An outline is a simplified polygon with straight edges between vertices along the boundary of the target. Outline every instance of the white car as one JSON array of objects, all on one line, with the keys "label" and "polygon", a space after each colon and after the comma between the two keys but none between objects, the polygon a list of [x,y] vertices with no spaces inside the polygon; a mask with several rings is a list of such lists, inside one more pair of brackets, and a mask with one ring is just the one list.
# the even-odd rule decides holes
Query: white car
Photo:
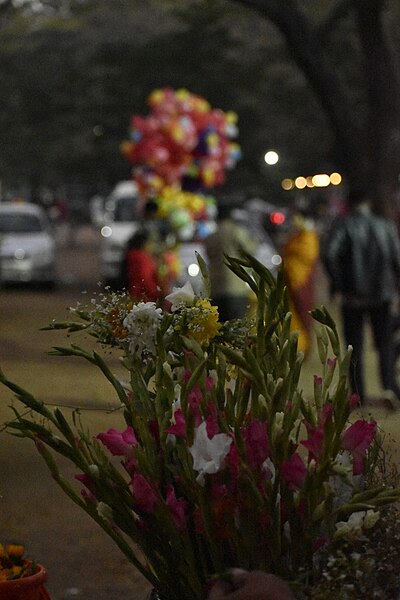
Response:
[{"label": "white car", "polygon": [[19,202],[0,202],[0,283],[37,283],[44,284],[49,287],[54,287],[56,279],[56,254],[55,250],[56,244],[49,221],[44,210],[39,206],[31,203]]},{"label": "white car", "polygon": [[136,184],[132,181],[123,181],[116,185],[111,194],[107,197],[105,202],[101,230],[101,254],[100,258],[102,279],[105,283],[113,285],[119,285],[121,277],[121,269],[123,262],[123,258],[128,240],[139,227],[140,223],[138,209],[139,198]]}]

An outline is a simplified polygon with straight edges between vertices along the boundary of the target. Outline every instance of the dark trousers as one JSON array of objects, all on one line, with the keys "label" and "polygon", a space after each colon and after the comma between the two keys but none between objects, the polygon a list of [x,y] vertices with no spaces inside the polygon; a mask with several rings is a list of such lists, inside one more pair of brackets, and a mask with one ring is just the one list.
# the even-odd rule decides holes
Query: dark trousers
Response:
[{"label": "dark trousers", "polygon": [[248,296],[219,295],[221,296],[213,296],[213,304],[218,305],[219,319],[222,323],[227,320],[238,319],[243,318],[246,314],[249,304],[250,304]]},{"label": "dark trousers", "polygon": [[357,307],[345,304],[342,307],[342,312],[344,332],[344,336],[347,344],[353,346],[352,361],[350,369],[350,379],[352,390],[360,396],[362,402],[365,398],[364,371],[364,324],[369,319],[372,328],[373,336],[379,359],[379,367],[382,384],[385,390],[393,390],[397,396],[399,391],[395,375],[395,364],[393,330],[393,318],[389,302],[379,305],[364,307]]}]

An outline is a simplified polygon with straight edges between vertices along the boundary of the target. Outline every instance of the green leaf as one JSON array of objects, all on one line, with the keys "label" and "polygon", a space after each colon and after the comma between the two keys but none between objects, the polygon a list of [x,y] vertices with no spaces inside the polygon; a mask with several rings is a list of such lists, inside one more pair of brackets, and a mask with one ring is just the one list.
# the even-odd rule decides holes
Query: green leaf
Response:
[{"label": "green leaf", "polygon": [[203,286],[203,296],[207,298],[211,296],[211,286],[208,271],[207,265],[201,255],[196,251],[195,254],[200,270],[202,278]]}]

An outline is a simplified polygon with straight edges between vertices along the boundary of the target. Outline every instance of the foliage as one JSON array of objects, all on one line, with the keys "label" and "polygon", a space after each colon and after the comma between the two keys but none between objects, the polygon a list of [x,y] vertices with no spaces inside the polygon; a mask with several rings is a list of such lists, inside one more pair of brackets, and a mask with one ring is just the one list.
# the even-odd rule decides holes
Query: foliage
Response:
[{"label": "foliage", "polygon": [[[126,138],[131,113],[144,113],[146,98],[152,89],[167,86],[175,88],[185,87],[207,98],[212,105],[237,111],[242,125],[241,140],[243,159],[236,170],[230,174],[228,185],[243,189],[264,189],[266,184],[273,194],[280,194],[279,178],[318,168],[327,160],[330,143],[326,123],[318,107],[284,51],[276,32],[250,13],[222,3],[180,3],[178,12],[167,2],[130,2],[122,0],[107,3],[93,2],[71,2],[68,10],[58,10],[57,2],[45,2],[45,12],[27,13],[21,9],[0,29],[0,83],[1,91],[0,134],[2,141],[0,160],[3,191],[24,181],[35,190],[44,185],[54,189],[64,184],[72,192],[72,184],[85,184],[86,188],[106,188],[129,176],[129,166],[119,153],[120,140]],[[281,149],[282,161],[274,170],[279,176],[273,177],[262,162],[266,144]],[[294,147],[299,148],[298,156],[292,151]]]},{"label": "foliage", "polygon": [[374,198],[376,209],[382,212],[392,212],[398,186],[398,159],[400,139],[397,133],[400,122],[400,81],[398,65],[398,40],[395,33],[399,17],[399,11],[394,2],[383,2],[379,0],[327,0],[322,3],[317,1],[291,0],[283,3],[278,0],[233,0],[253,10],[275,24],[284,37],[293,59],[307,79],[329,120],[332,131],[335,137],[336,161],[346,175],[350,187],[366,190]]},{"label": "foliage", "polygon": [[[153,303],[134,303],[125,293],[103,293],[86,306],[78,305],[72,312],[79,319],[50,325],[49,329],[64,329],[70,334],[85,332],[96,338],[103,351],[87,351],[77,344],[52,349],[55,356],[78,356],[98,367],[118,395],[125,423],[121,431],[112,429],[92,435],[78,410],[74,413],[72,426],[60,410],[50,408],[1,374],[0,380],[17,395],[27,411],[14,407],[15,419],[6,424],[10,433],[32,439],[60,487],[107,532],[128,558],[165,598],[204,599],[211,580],[233,566],[275,572],[295,584],[312,583],[316,576],[316,552],[364,534],[379,520],[381,507],[399,500],[400,489],[373,479],[378,466],[375,448],[376,422],[350,417],[357,401],[348,388],[349,349],[342,351],[334,322],[323,306],[312,313],[320,325],[318,344],[322,373],[314,378],[314,397],[305,398],[299,385],[303,356],[297,352],[297,334],[293,332],[282,272],[276,280],[256,259],[246,255],[239,259],[227,259],[232,270],[249,284],[257,299],[256,315],[247,321],[218,322],[218,307],[212,306],[207,296],[197,297],[188,283],[168,296],[172,310],[164,311]],[[55,459],[58,453],[76,464],[78,487],[64,478]],[[128,375],[124,382],[114,376],[103,355],[111,352],[119,354]]]}]

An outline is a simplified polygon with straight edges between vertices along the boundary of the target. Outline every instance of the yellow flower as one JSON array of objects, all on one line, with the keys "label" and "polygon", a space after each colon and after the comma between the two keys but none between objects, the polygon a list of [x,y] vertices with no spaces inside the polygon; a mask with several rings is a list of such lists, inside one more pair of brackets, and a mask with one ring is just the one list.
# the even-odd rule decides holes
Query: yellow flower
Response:
[{"label": "yellow flower", "polygon": [[201,344],[206,344],[217,335],[221,325],[218,320],[219,316],[218,310],[216,306],[212,306],[208,299],[198,299],[192,311],[192,318],[188,326],[188,335]]},{"label": "yellow flower", "polygon": [[11,573],[13,578],[16,578],[21,577],[23,569],[22,566],[16,566],[14,565],[11,569]]},{"label": "yellow flower", "polygon": [[20,544],[8,544],[7,547],[7,553],[10,558],[20,558],[23,556],[24,552],[24,546]]}]

